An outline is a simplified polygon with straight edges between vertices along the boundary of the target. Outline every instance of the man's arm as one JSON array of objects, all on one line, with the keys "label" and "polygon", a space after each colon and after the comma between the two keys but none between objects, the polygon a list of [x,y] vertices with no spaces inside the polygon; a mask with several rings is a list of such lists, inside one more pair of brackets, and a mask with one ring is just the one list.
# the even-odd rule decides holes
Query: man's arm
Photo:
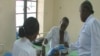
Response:
[{"label": "man's arm", "polygon": [[100,21],[94,21],[93,25],[92,23],[89,29],[92,29],[90,30],[91,34],[91,56],[100,56]]},{"label": "man's arm", "polygon": [[53,29],[52,27],[50,31],[49,31],[42,44],[44,45],[48,44],[48,42],[53,38],[54,28],[55,30],[54,26]]},{"label": "man's arm", "polygon": [[42,56],[45,56],[45,48],[48,43],[52,38],[54,29],[54,26],[48,33],[42,44]]},{"label": "man's arm", "polygon": [[68,32],[66,32],[66,37],[63,38],[65,39],[64,42],[65,47],[69,48],[70,39],[68,38],[70,38]]},{"label": "man's arm", "polygon": [[69,43],[68,42],[64,42],[64,46],[68,48],[69,48]]}]

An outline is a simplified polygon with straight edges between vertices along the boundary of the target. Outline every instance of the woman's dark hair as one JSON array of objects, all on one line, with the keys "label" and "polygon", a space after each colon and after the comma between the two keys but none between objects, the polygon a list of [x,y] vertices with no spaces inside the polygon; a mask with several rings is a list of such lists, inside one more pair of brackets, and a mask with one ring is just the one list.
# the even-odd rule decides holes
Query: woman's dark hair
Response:
[{"label": "woman's dark hair", "polygon": [[34,35],[34,34],[39,32],[39,24],[37,19],[33,17],[28,17],[30,18],[26,19],[22,27],[19,28],[19,37],[21,37],[21,38]]}]

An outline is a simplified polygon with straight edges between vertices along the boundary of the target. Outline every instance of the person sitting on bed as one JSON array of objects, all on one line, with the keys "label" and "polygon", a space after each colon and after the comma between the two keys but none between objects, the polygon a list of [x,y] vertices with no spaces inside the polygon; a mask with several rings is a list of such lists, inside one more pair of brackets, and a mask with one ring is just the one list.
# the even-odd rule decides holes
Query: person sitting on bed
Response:
[{"label": "person sitting on bed", "polygon": [[46,37],[43,42],[43,46],[45,49],[45,45],[49,42],[50,42],[50,48],[49,53],[53,48],[56,49],[54,48],[60,45],[64,45],[64,47],[68,48],[69,47],[68,42],[69,44],[69,36],[67,31],[66,30],[67,26],[68,28],[69,21],[67,17],[63,17],[63,20],[62,18],[60,26],[54,26],[48,33]]}]

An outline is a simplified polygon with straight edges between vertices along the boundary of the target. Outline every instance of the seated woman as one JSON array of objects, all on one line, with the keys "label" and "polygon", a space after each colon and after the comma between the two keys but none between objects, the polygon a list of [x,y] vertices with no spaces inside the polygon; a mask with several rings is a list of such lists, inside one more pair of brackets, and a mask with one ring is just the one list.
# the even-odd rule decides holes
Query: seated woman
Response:
[{"label": "seated woman", "polygon": [[13,48],[13,52],[12,50],[13,54],[12,52],[13,56],[37,56],[37,53],[35,48],[34,48],[32,43],[36,38],[39,32],[39,24],[36,18],[30,17],[27,19],[26,19],[22,27],[19,28],[19,34],[18,34],[20,38],[19,39],[15,41]]}]

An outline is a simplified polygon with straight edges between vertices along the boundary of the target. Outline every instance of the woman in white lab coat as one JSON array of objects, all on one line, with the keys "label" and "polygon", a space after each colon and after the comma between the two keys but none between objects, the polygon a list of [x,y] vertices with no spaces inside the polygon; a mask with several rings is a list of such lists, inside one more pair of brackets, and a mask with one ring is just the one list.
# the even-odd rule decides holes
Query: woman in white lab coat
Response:
[{"label": "woman in white lab coat", "polygon": [[36,18],[30,17],[27,19],[26,19],[22,27],[19,28],[19,35],[20,39],[16,40],[13,47],[13,53],[12,51],[13,56],[37,56],[36,50],[37,49],[33,48],[32,40],[33,42],[36,38],[38,34],[39,30],[39,24]]}]

